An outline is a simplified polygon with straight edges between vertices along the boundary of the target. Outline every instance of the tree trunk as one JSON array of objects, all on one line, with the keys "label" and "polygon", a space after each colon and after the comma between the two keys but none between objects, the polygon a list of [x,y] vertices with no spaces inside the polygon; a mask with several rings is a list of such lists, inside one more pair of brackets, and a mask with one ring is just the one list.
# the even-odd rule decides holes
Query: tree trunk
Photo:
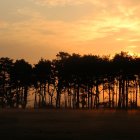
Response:
[{"label": "tree trunk", "polygon": [[47,104],[46,97],[46,83],[44,83],[44,99],[43,103],[44,101],[44,106],[48,105]]},{"label": "tree trunk", "polygon": [[121,97],[122,99],[122,92],[121,88],[122,84],[122,80],[120,78],[119,81],[119,95],[118,99],[119,97],[118,102],[118,108],[121,108],[122,101]]},{"label": "tree trunk", "polygon": [[[37,98],[37,93],[35,92],[34,104],[34,108],[37,108],[38,107]],[[36,90],[37,90],[37,89],[36,88]]]},{"label": "tree trunk", "polygon": [[24,88],[24,101],[23,108],[26,108],[27,102],[28,89],[28,87],[26,85]]},{"label": "tree trunk", "polygon": [[128,90],[129,84],[129,80],[126,80],[126,109],[128,109]]},{"label": "tree trunk", "polygon": [[96,83],[96,100],[95,98],[96,102],[96,107],[98,110],[99,106],[99,86],[97,82]]},{"label": "tree trunk", "polygon": [[76,108],[79,109],[79,96],[80,88],[78,84],[77,93],[77,97]]},{"label": "tree trunk", "polygon": [[91,90],[91,102],[90,107],[92,110],[93,106],[93,98],[92,87]]},{"label": "tree trunk", "polygon": [[56,108],[60,108],[60,89],[57,89],[57,90],[56,103]]},{"label": "tree trunk", "polygon": [[90,107],[90,90],[89,86],[87,86],[88,98],[88,110]]},{"label": "tree trunk", "polygon": [[40,105],[38,105],[40,109],[42,106],[42,99],[41,101],[42,97],[41,99],[42,93],[42,87],[40,83],[40,88],[39,99],[39,103],[38,104]]},{"label": "tree trunk", "polygon": [[104,102],[104,82],[103,84],[103,104]]},{"label": "tree trunk", "polygon": [[135,82],[136,88],[135,86],[136,90],[136,97],[135,108],[137,108],[137,102],[138,90],[138,85],[136,79]]},{"label": "tree trunk", "polygon": [[122,95],[123,99],[122,104],[122,108],[125,109],[125,80],[123,78],[122,83]]},{"label": "tree trunk", "polygon": [[108,84],[109,96],[109,108],[111,108],[111,92],[110,81]]},{"label": "tree trunk", "polygon": [[19,108],[19,88],[17,86],[16,91],[16,108]]}]

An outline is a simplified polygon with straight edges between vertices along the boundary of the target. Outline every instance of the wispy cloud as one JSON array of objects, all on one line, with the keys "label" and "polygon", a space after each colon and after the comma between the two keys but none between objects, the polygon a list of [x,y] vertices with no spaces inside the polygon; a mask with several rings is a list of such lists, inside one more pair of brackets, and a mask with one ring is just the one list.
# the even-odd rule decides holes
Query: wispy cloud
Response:
[{"label": "wispy cloud", "polygon": [[43,6],[46,5],[54,6],[59,5],[63,6],[66,5],[75,5],[84,4],[85,2],[85,0],[32,0],[37,4],[39,4]]},{"label": "wispy cloud", "polygon": [[0,23],[0,29],[4,29],[8,27],[8,22],[1,20]]},{"label": "wispy cloud", "polygon": [[37,18],[41,17],[41,14],[35,10],[31,9],[27,7],[21,7],[23,8],[19,8],[14,11],[14,14],[16,14],[20,16],[26,16],[32,18]]},{"label": "wispy cloud", "polygon": [[119,0],[115,1],[109,0],[108,1],[104,0],[31,0],[33,1],[37,4],[39,4],[43,6],[46,5],[55,6],[60,5],[58,6],[71,5],[78,5],[83,4],[90,3],[98,7],[110,8],[114,7],[113,8],[117,6],[119,6],[120,10],[122,10],[122,12],[126,12],[124,13],[128,12],[128,14],[132,14],[130,13],[134,10],[132,9],[130,9],[129,12],[127,11],[124,11],[122,7],[122,6],[126,6],[126,7],[130,6],[134,7],[132,6],[138,6],[140,4],[139,1],[140,0]]}]

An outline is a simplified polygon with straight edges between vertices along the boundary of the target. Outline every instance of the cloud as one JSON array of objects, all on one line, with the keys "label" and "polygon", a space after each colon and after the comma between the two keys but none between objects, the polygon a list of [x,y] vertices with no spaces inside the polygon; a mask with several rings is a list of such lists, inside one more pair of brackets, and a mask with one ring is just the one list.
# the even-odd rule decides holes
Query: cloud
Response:
[{"label": "cloud", "polygon": [[39,41],[36,41],[43,45],[46,43],[47,44],[53,45],[58,47],[63,46],[68,43],[81,42],[94,40],[102,38],[105,38],[113,35],[115,38],[124,38],[125,35],[125,40],[129,39],[130,40],[133,38],[132,35],[137,33],[137,38],[139,38],[140,34],[138,30],[139,27],[140,29],[140,21],[136,18],[134,19],[130,17],[123,15],[122,16],[119,12],[115,13],[114,13],[113,9],[108,12],[108,9],[99,11],[95,13],[92,13],[81,19],[77,21],[67,22],[59,20],[49,20],[47,19],[42,15],[34,10],[30,10],[29,8],[23,8],[17,9],[17,13],[22,16],[30,16],[30,19],[24,21],[12,23],[7,32],[7,35],[11,33],[12,37],[14,37],[20,40],[25,40],[34,43],[34,39]]},{"label": "cloud", "polygon": [[[112,54],[119,51],[125,50],[138,51],[140,44],[139,40],[140,36],[139,27],[140,29],[140,2],[137,0],[119,0],[115,1],[109,0],[108,1],[104,0],[33,0],[37,3],[45,6],[46,5],[52,6],[52,8],[46,7],[43,9],[41,6],[35,8],[25,7],[19,7],[16,10],[15,15],[17,15],[24,19],[20,20],[17,20],[13,22],[8,22],[4,20],[0,21],[0,28],[5,30],[0,32],[0,45],[8,49],[5,55],[8,51],[11,52],[11,48],[7,46],[12,46],[14,52],[21,56],[26,56],[28,53],[28,58],[33,59],[31,55],[32,53],[34,58],[43,56],[52,57],[51,54],[55,54],[60,51],[64,51],[81,53],[89,53],[108,54]],[[69,10],[73,10],[73,5],[81,5],[86,3],[91,4],[92,8],[91,12],[86,14],[80,18],[77,17],[77,20],[72,20],[69,22],[58,18],[57,12],[61,12],[57,9],[63,8],[61,7],[59,8],[55,6],[66,6],[71,5]],[[47,13],[51,15],[53,14],[48,12],[50,9],[55,11],[53,20],[44,15]],[[70,16],[64,12],[62,15],[64,18]],[[0,51],[2,54],[2,47],[1,47]],[[44,13],[41,12],[41,7]],[[23,18],[27,16],[29,18]]]},{"label": "cloud", "polygon": [[8,22],[1,20],[0,23],[0,29],[6,29],[8,26]]},{"label": "cloud", "polygon": [[76,5],[83,4],[86,2],[83,0],[32,0],[37,4],[39,4],[43,6],[46,5],[54,6],[59,5],[63,6],[66,5]]},{"label": "cloud", "polygon": [[137,48],[138,47],[134,45],[132,46],[127,46],[132,49]]},{"label": "cloud", "polygon": [[17,10],[13,13],[16,14],[23,17],[23,16],[27,16],[31,18],[37,18],[41,17],[41,14],[35,10],[31,9],[27,7],[23,7],[21,8],[15,9]]},{"label": "cloud", "polygon": [[115,2],[110,1],[112,0],[108,0],[108,2],[107,2],[104,0],[31,0],[33,1],[37,4],[39,4],[43,6],[47,5],[50,6],[56,6],[60,5],[58,6],[73,5],[79,5],[88,3],[98,6],[102,7],[106,7],[106,5],[108,5],[108,3],[112,3],[110,4],[109,5],[110,5]]},{"label": "cloud", "polygon": [[31,0],[33,1],[37,4],[39,4],[43,6],[47,5],[50,6],[56,6],[60,5],[58,6],[71,5],[79,5],[88,3],[92,4],[97,7],[112,8],[113,6],[113,8],[119,5],[120,6],[119,8],[121,9],[121,5],[125,5],[126,7],[131,6],[131,7],[134,6],[138,6],[140,4],[139,1],[140,0],[119,0],[115,1],[109,0],[108,1],[104,0]]}]

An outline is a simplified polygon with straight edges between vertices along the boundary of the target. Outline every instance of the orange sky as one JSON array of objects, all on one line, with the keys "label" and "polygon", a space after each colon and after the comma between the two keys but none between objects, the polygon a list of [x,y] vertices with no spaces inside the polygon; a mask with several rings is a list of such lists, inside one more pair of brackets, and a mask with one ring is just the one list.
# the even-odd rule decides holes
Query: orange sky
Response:
[{"label": "orange sky", "polygon": [[60,51],[66,51],[70,53],[89,54],[109,55],[113,55],[122,51],[127,51],[131,54],[140,54],[140,0],[119,0],[115,1],[111,0],[23,0],[25,1],[17,0],[1,0],[0,3],[0,57],[5,56],[16,59],[24,58],[31,63],[36,63],[41,57],[49,59],[55,58],[56,53]]}]

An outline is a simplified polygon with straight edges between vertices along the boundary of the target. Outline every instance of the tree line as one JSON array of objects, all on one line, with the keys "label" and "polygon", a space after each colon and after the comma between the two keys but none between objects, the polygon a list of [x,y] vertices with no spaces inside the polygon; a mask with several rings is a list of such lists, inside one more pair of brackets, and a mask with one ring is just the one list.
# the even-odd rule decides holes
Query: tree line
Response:
[{"label": "tree line", "polygon": [[108,108],[116,108],[123,109],[134,108],[138,108],[138,98],[140,91],[140,57],[132,56],[127,53],[128,52],[123,52],[116,54],[111,58],[107,56],[89,55],[70,54],[66,52],[60,52],[56,55],[56,59],[52,60],[40,59],[37,64],[32,65],[23,59],[17,60],[15,61],[7,57],[1,57],[0,60],[0,107],[2,108],[6,107],[13,108],[26,108],[31,88],[33,91],[34,108],[61,108],[61,107],[77,109],[82,108],[92,109],[101,107]]}]

